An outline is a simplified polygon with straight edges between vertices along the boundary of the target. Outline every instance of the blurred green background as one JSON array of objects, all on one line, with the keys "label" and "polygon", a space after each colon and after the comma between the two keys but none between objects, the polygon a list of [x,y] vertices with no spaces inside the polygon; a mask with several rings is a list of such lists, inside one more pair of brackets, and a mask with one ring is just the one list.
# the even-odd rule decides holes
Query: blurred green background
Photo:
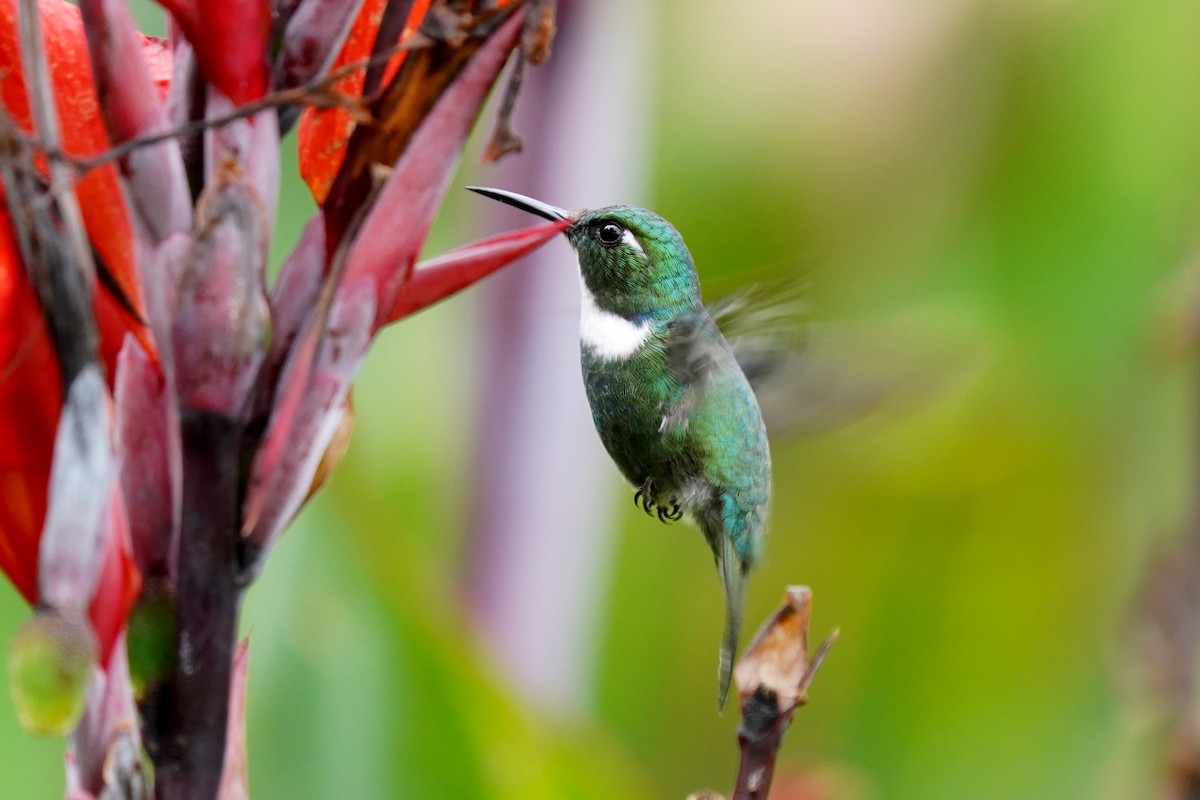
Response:
[{"label": "blurred green background", "polygon": [[[1157,795],[1166,762],[1158,719],[1131,677],[1130,602],[1149,555],[1184,526],[1193,476],[1195,399],[1188,336],[1200,239],[1200,4],[1175,0],[754,0],[742,4],[662,0],[646,37],[656,55],[650,82],[651,204],[685,234],[711,297],[758,278],[805,277],[816,319],[879,323],[962,348],[954,374],[921,397],[836,430],[774,440],[776,502],[766,560],[751,582],[748,629],[767,616],[791,582],[815,589],[814,635],[843,631],[785,743],[776,798],[1131,798]],[[244,625],[251,638],[250,777],[255,797],[678,798],[703,787],[729,790],[736,766],[736,709],[714,714],[714,660],[722,603],[708,553],[693,530],[648,521],[612,481],[620,525],[599,609],[597,683],[578,708],[543,708],[524,702],[472,633],[458,598],[467,534],[482,301],[475,290],[385,333],[356,389],[358,428],[345,463],[280,545],[250,596]],[[12,797],[52,797],[62,792],[61,741],[35,740],[18,730],[7,694],[0,698],[0,748]],[[281,256],[312,209],[289,161],[277,246]],[[454,197],[429,252],[468,240],[478,202]],[[28,613],[10,587],[0,588],[0,637],[10,637]],[[492,176],[469,155],[460,183]],[[592,86],[601,114],[621,102]]]}]

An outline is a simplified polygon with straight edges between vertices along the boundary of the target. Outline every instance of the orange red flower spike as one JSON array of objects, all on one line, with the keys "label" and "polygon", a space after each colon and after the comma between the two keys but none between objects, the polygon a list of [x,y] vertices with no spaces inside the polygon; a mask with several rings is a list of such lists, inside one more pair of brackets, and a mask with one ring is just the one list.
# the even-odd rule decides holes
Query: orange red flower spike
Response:
[{"label": "orange red flower spike", "polygon": [[[341,108],[309,109],[303,113],[298,129],[299,165],[301,174],[319,205],[323,203],[345,155],[345,148],[356,123],[347,110]],[[388,0],[366,0],[359,12],[332,70],[365,60],[371,55],[378,29]],[[333,90],[351,97],[361,97],[366,71],[359,68],[333,85]],[[401,42],[408,40],[418,30],[429,8],[431,0],[415,0],[406,23]],[[400,66],[406,53],[401,51],[390,58],[382,79],[386,86]]]},{"label": "orange red flower spike", "polygon": [[[64,2],[39,3],[50,74],[60,119],[70,121],[62,126],[62,146],[67,155],[79,157],[92,157],[107,150],[110,144],[97,99],[79,8]],[[145,317],[136,264],[130,218],[118,182],[115,165],[107,164],[88,171],[75,186],[88,235],[101,261],[131,305],[136,315],[120,312],[121,326],[135,332],[148,352],[154,347],[139,321]],[[19,128],[32,132],[33,124],[23,74],[17,31],[17,0],[0,0],[0,101]],[[172,61],[156,40],[144,39],[148,65],[161,93],[165,91]]]}]

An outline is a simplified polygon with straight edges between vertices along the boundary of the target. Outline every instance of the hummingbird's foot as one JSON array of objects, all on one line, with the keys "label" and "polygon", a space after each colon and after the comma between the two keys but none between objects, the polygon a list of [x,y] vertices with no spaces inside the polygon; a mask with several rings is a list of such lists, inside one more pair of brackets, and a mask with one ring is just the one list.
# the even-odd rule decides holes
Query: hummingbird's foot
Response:
[{"label": "hummingbird's foot", "polygon": [[669,508],[660,503],[655,497],[655,487],[652,479],[648,478],[638,489],[634,496],[634,505],[640,505],[648,516],[655,512],[659,520],[665,523],[677,521],[683,517],[678,501],[672,498]]},{"label": "hummingbird's foot", "polygon": [[673,502],[669,510],[660,504],[656,509],[658,518],[661,522],[668,523],[677,521],[681,519],[683,514],[678,503]]},{"label": "hummingbird's foot", "polygon": [[637,491],[634,496],[634,502],[635,506],[640,504],[642,508],[648,516],[651,514],[655,504],[652,498],[653,486],[651,481],[648,479]]}]

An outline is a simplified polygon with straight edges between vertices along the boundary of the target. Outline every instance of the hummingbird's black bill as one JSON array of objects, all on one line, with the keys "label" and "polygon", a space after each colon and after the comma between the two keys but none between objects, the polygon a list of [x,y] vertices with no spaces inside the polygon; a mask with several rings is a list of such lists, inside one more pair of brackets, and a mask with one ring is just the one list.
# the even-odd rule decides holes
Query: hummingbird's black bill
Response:
[{"label": "hummingbird's black bill", "polygon": [[468,186],[467,189],[506,204],[552,221],[560,221],[570,219],[570,214],[565,210],[517,193],[498,189],[482,187]]}]

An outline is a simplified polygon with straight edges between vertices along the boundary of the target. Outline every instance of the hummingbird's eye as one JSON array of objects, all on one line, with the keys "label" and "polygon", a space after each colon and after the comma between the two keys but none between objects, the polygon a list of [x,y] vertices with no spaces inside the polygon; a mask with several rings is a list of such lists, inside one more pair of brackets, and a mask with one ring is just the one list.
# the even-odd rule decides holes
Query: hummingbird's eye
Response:
[{"label": "hummingbird's eye", "polygon": [[611,247],[620,243],[624,237],[625,231],[619,224],[612,222],[604,222],[595,229],[595,238],[603,245],[607,247]]}]

